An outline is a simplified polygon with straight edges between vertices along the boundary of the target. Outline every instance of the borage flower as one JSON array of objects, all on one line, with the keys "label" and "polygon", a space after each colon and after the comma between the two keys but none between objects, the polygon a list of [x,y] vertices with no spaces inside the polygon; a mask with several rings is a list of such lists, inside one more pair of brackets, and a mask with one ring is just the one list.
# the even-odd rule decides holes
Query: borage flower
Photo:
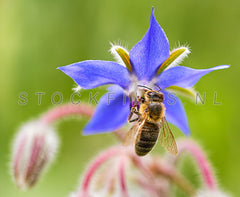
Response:
[{"label": "borage flower", "polygon": [[[58,68],[69,76],[81,87],[85,89],[91,89],[102,85],[111,84],[117,84],[109,88],[110,93],[105,94],[100,100],[95,112],[92,118],[84,128],[84,134],[93,134],[113,131],[121,127],[126,121],[137,95],[136,93],[140,84],[156,90],[156,85],[160,87],[165,96],[164,104],[166,108],[165,116],[168,121],[176,126],[186,135],[190,134],[187,118],[181,101],[175,96],[168,96],[169,90],[174,89],[182,92],[189,93],[189,88],[193,87],[200,78],[211,71],[228,68],[230,66],[224,65],[206,69],[194,69],[182,66],[177,66],[183,58],[187,56],[190,51],[185,47],[181,47],[174,50],[170,53],[168,40],[164,32],[154,17],[154,8],[153,8],[150,21],[150,26],[144,37],[133,47],[129,53],[123,47],[113,45],[111,51],[116,58],[121,61],[118,63],[110,61],[90,60],[76,63]],[[110,92],[114,91],[114,95]]]}]

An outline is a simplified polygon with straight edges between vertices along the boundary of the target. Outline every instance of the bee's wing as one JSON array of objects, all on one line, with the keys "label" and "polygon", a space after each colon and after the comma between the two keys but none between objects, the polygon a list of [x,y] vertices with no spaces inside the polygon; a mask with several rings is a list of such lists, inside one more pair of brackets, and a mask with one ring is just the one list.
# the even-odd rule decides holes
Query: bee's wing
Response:
[{"label": "bee's wing", "polygon": [[145,119],[141,120],[143,121],[140,121],[133,125],[127,133],[123,141],[123,145],[126,146],[134,144],[135,140],[139,130],[141,130],[141,129],[145,122]]},{"label": "bee's wing", "polygon": [[159,136],[160,143],[166,150],[172,154],[176,155],[178,151],[177,152],[177,147],[174,137],[172,133],[165,117],[163,117],[161,122],[160,123],[160,138]]},{"label": "bee's wing", "polygon": [[133,125],[127,133],[123,141],[123,145],[126,146],[133,144],[133,143],[135,140],[137,133],[138,130],[140,125],[137,123]]}]

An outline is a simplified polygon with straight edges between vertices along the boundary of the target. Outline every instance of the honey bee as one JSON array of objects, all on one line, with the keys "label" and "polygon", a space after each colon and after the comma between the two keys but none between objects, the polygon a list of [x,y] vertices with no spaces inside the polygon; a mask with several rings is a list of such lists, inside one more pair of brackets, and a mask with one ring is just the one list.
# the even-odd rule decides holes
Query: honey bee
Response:
[{"label": "honey bee", "polygon": [[[131,128],[126,135],[124,141],[124,145],[134,144],[135,148],[135,151],[138,156],[143,156],[149,153],[153,148],[157,141],[159,136],[160,144],[169,152],[175,155],[177,154],[177,146],[174,137],[172,133],[165,117],[165,107],[163,103],[164,97],[163,93],[154,90],[150,89],[143,89],[143,96],[138,99],[139,105],[139,110],[137,109],[137,105],[133,106],[130,113],[128,118],[128,122],[136,122]],[[133,114],[137,114],[137,118],[132,119]]]}]

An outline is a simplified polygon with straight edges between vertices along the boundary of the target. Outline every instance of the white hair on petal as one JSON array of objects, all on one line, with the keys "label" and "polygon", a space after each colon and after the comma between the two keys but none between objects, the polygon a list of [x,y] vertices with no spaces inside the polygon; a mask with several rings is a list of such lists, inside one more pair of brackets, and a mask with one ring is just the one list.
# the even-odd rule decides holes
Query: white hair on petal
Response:
[{"label": "white hair on petal", "polygon": [[120,56],[117,52],[116,50],[119,49],[121,49],[127,52],[128,53],[129,53],[127,49],[126,48],[121,46],[121,44],[118,44],[110,42],[111,47],[109,51],[110,51],[111,55],[112,54],[114,58],[117,62],[125,67],[126,67],[125,64]]},{"label": "white hair on petal", "polygon": [[179,49],[180,48],[186,49],[185,50],[185,51],[174,60],[166,69],[166,70],[172,67],[179,65],[183,60],[185,58],[191,53],[190,48],[187,46],[181,46],[177,48],[175,48],[175,49],[171,51],[171,53]]},{"label": "white hair on petal", "polygon": [[81,86],[77,85],[76,85],[71,89],[75,92],[79,92],[82,88]]}]

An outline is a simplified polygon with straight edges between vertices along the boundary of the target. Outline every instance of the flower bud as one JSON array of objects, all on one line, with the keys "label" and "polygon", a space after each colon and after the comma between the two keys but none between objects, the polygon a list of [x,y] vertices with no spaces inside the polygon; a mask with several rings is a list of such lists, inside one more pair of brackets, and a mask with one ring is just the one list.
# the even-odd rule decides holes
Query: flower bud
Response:
[{"label": "flower bud", "polygon": [[13,152],[11,164],[13,176],[16,183],[18,187],[22,189],[26,189],[31,187],[37,182],[39,178],[55,157],[58,147],[58,138],[54,130],[50,126],[36,121],[32,121],[25,124],[21,127],[15,138],[13,145]]}]

